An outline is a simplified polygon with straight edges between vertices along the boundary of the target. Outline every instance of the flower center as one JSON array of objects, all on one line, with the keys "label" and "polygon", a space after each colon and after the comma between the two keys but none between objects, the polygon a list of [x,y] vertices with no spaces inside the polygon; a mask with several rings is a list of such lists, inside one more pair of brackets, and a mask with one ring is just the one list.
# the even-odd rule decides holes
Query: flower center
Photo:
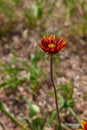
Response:
[{"label": "flower center", "polygon": [[49,43],[51,44],[48,44],[49,49],[50,48],[54,48],[56,45],[53,43]]}]

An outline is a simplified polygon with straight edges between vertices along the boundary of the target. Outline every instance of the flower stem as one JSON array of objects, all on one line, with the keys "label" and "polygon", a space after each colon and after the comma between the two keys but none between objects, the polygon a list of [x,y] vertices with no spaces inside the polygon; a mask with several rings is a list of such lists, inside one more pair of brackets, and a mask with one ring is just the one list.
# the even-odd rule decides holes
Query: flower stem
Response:
[{"label": "flower stem", "polygon": [[56,107],[57,115],[58,122],[59,124],[60,130],[62,130],[61,122],[59,114],[58,105],[57,94],[55,85],[53,79],[53,55],[51,53],[50,58],[50,71],[51,81],[53,86],[55,98]]}]

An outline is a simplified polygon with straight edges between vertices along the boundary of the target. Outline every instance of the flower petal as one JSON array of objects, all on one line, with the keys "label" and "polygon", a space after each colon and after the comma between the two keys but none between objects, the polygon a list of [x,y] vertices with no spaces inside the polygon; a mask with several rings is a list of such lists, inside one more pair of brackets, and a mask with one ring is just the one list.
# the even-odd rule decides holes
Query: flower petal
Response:
[{"label": "flower petal", "polygon": [[66,42],[64,42],[60,44],[56,49],[58,51],[64,47],[65,45],[66,47]]},{"label": "flower petal", "polygon": [[81,122],[83,130],[87,130],[87,122],[83,120]]},{"label": "flower petal", "polygon": [[54,43],[55,39],[55,35],[51,35],[50,37],[51,41],[51,43]]},{"label": "flower petal", "polygon": [[62,43],[63,39],[64,38],[58,38],[57,42],[55,43],[58,45]]},{"label": "flower petal", "polygon": [[41,44],[38,45],[46,52],[48,52],[47,48],[45,47]]}]

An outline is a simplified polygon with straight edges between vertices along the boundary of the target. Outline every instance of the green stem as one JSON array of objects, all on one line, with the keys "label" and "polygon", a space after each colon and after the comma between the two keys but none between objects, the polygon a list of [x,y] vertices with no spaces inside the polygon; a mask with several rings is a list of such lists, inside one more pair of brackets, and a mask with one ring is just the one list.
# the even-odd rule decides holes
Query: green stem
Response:
[{"label": "green stem", "polygon": [[56,107],[57,115],[58,122],[59,124],[60,130],[62,130],[61,122],[59,114],[58,105],[57,94],[55,85],[53,79],[53,55],[51,53],[50,58],[50,71],[51,81],[53,86],[55,98]]},{"label": "green stem", "polygon": [[76,114],[71,107],[68,107],[68,109],[75,119],[80,123],[80,119],[78,118]]},{"label": "green stem", "polygon": [[62,127],[67,130],[72,130],[66,126],[66,125],[62,123]]},{"label": "green stem", "polygon": [[10,114],[5,108],[1,102],[0,103],[0,110],[7,116],[18,126],[23,130],[27,130],[26,129],[23,125],[20,124],[22,123],[20,123],[13,117],[14,116]]},{"label": "green stem", "polygon": [[5,130],[4,126],[0,121],[0,126],[1,126],[3,130]]}]

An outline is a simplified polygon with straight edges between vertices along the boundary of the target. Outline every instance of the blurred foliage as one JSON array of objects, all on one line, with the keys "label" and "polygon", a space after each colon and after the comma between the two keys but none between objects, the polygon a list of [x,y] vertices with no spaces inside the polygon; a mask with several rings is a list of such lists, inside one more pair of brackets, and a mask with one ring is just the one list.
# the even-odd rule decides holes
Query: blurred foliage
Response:
[{"label": "blurred foliage", "polygon": [[13,27],[14,27],[17,20],[17,16],[18,17],[16,13],[15,14],[16,7],[19,1],[20,0],[7,0],[9,1],[5,0],[0,0],[0,34],[5,35],[9,32],[12,31]]},{"label": "blurred foliage", "polygon": [[[17,65],[18,61],[18,57],[11,57],[13,58],[9,60],[11,60],[10,63],[11,64],[5,63],[0,63],[0,64],[2,68],[0,71],[0,74],[2,78],[2,83],[0,83],[0,88],[12,88],[12,91],[16,90],[17,87],[21,84],[26,83],[26,86],[28,86],[29,90],[32,94],[36,94],[34,93],[39,89],[40,85],[39,81],[39,77],[41,77],[42,69],[37,66],[38,62],[36,62],[40,59],[43,59],[43,57],[41,57],[40,51],[37,51],[35,55],[31,55],[30,60],[29,62],[25,61],[23,61],[20,63],[22,67],[20,67]],[[25,76],[22,76],[22,73],[25,72]],[[9,89],[5,89],[8,90],[9,93]]]},{"label": "blurred foliage", "polygon": [[18,77],[18,73],[21,71],[23,71],[23,69],[16,66],[12,67],[8,64],[3,63],[1,64],[2,66],[2,71],[1,69],[0,74],[5,75],[6,76],[7,74],[7,79],[5,76],[5,80],[4,78],[3,83],[0,84],[0,88],[4,88],[11,87],[14,89],[16,89],[17,86],[23,82],[24,82],[25,79],[23,78],[24,79],[19,79]]},{"label": "blurred foliage", "polygon": [[[12,19],[14,15],[14,11],[12,7],[10,7],[11,2],[10,4],[8,1],[0,0],[0,13],[4,13],[6,17],[10,18],[11,19]],[[11,6],[12,6],[12,5],[11,4]]]},{"label": "blurred foliage", "polygon": [[46,1],[44,0],[43,2],[40,0],[35,0],[35,1],[32,7],[30,8],[32,9],[28,9],[24,10],[24,14],[27,22],[31,27],[38,27],[36,26],[40,27],[38,26],[43,27],[44,27],[44,25],[46,22],[50,14],[51,15],[52,15],[54,6],[55,6],[56,2],[57,1],[52,2],[50,1]]},{"label": "blurred foliage", "polygon": [[[20,10],[20,1],[18,0],[10,0],[8,1],[4,0],[0,0],[0,33],[3,34],[4,34],[5,31],[6,33],[12,30],[16,24],[17,24],[19,19],[21,20],[24,19],[25,24],[28,24],[30,28],[34,28],[36,27],[41,28],[45,28],[47,24],[48,19],[50,19],[52,18],[56,20],[57,23],[57,21],[60,14],[61,16],[60,18],[65,21],[65,23],[70,29],[70,33],[74,35],[75,33],[79,35],[86,35],[87,33],[87,2],[84,0],[83,1],[81,0],[75,1],[77,0],[72,0],[66,1],[68,0],[63,0],[61,3],[63,7],[63,15],[59,13],[58,16],[55,16],[55,9],[57,9],[56,5],[58,4],[58,1],[56,0],[53,1],[45,0],[43,2],[40,0],[36,0],[30,3],[32,4],[28,6],[30,7],[25,7],[25,2],[22,6]],[[64,25],[61,24],[62,29]],[[2,26],[2,25],[4,25],[3,29]]]},{"label": "blurred foliage", "polygon": [[26,72],[27,72],[26,78],[28,83],[27,85],[29,89],[29,91],[33,94],[35,94],[38,90],[40,86],[39,78],[41,77],[41,73],[43,73],[41,68],[39,67],[38,66],[38,62],[37,62],[40,58],[42,61],[43,57],[41,57],[40,51],[37,50],[37,52],[35,54],[31,55],[30,60],[30,64],[27,63],[29,62],[24,62],[26,61],[22,62],[22,63],[24,67]]},{"label": "blurred foliage", "polygon": [[[40,0],[36,0],[32,3],[34,4],[29,7],[30,8],[26,7],[27,8],[22,7],[21,10],[20,9],[20,1],[18,0],[10,0],[8,1],[4,0],[0,0],[0,20],[1,18],[0,27],[0,33],[3,34],[7,33],[7,32],[11,31],[18,22],[19,19],[23,19],[23,17],[26,25],[26,22],[29,26],[29,27],[33,28],[31,27],[44,27],[47,19],[49,15],[52,15],[53,9],[54,5],[55,7],[56,2],[54,1],[55,2],[43,1],[43,2]],[[4,25],[3,29],[2,26],[2,25]],[[17,11],[19,10],[20,10],[21,11]]]},{"label": "blurred foliage", "polygon": [[35,3],[32,8],[33,9],[27,10],[29,9],[24,10],[24,13],[27,23],[32,26],[36,26],[38,21],[42,16],[42,10],[41,5],[39,1],[35,1]]},{"label": "blurred foliage", "polygon": [[87,33],[87,2],[84,0],[83,1],[81,0],[75,1],[77,0],[72,0],[66,1],[68,0],[63,0],[64,7],[65,9],[65,13],[66,19],[67,19],[69,23],[68,23],[71,27],[71,31],[74,33],[72,34],[76,33],[80,35],[86,35]]}]

